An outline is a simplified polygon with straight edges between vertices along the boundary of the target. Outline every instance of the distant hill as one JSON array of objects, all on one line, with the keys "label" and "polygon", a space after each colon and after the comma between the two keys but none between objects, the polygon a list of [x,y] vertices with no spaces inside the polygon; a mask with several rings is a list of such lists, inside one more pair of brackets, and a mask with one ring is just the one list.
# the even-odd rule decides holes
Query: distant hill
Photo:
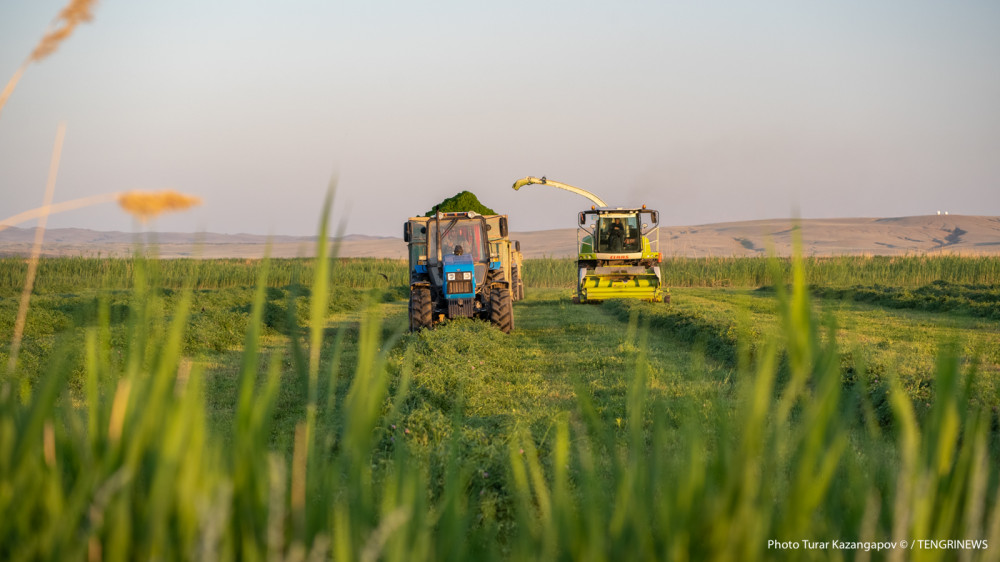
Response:
[{"label": "distant hill", "polygon": [[[794,232],[801,232],[803,254],[813,256],[861,254],[878,255],[935,254],[980,254],[1000,255],[1000,217],[949,215],[932,215],[899,218],[775,219],[687,226],[664,226],[659,229],[660,250],[667,256],[764,256],[772,246],[779,255],[790,255],[793,250]],[[263,256],[266,243],[270,239],[272,257],[309,257],[315,254],[315,237],[170,233],[155,233],[148,236],[157,242],[159,255],[163,257],[240,258],[258,258]],[[49,256],[93,256],[128,255],[135,246],[135,234],[119,232],[103,232],[81,229],[53,229],[46,232],[43,254]],[[576,252],[576,229],[566,229],[511,233],[511,237],[520,241],[525,257],[573,257]],[[406,257],[406,247],[401,238],[351,235],[339,240],[339,255],[343,257],[380,257],[401,259]],[[29,255],[34,238],[34,229],[9,228],[0,232],[0,256]]]},{"label": "distant hill", "polygon": [[[142,239],[144,243],[154,242],[161,257],[169,258],[186,257],[209,258],[262,258],[269,241],[271,246],[270,256],[279,258],[315,256],[315,236],[271,236],[247,234],[185,233],[145,233]],[[131,254],[137,243],[136,234],[114,231],[106,232],[72,228],[46,230],[42,254],[48,256],[125,256]],[[375,256],[386,257],[400,257],[405,255],[405,246],[400,238],[363,235],[347,235],[338,240],[331,239],[341,247],[340,255],[347,257]],[[35,228],[23,229],[12,227],[0,232],[0,256],[29,255],[33,244]],[[399,252],[391,247],[401,245],[403,249]]]}]

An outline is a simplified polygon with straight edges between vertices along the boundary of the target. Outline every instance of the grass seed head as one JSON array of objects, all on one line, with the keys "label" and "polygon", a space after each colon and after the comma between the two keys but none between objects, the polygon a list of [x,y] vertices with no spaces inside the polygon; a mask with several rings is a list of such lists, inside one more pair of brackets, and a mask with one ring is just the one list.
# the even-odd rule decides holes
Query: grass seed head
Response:
[{"label": "grass seed head", "polygon": [[93,9],[96,4],[96,0],[70,0],[69,4],[61,11],[55,23],[55,28],[46,33],[30,56],[31,61],[38,62],[54,52],[58,47],[60,43],[71,35],[77,25],[89,21],[93,18]]},{"label": "grass seed head", "polygon": [[165,211],[180,211],[202,203],[199,197],[183,194],[173,190],[165,190],[156,192],[131,191],[121,194],[118,198],[119,205],[125,210],[143,222]]}]

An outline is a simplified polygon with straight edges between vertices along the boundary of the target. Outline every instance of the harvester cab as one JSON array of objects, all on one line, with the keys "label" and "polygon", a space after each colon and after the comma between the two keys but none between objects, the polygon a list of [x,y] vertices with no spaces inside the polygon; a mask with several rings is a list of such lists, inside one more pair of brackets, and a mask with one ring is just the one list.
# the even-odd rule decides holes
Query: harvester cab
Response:
[{"label": "harvester cab", "polygon": [[578,302],[599,301],[611,298],[632,298],[660,302],[664,299],[660,267],[658,212],[643,208],[596,208],[579,213],[577,237],[579,251],[578,260],[578,287],[577,298]]},{"label": "harvester cab", "polygon": [[660,266],[662,255],[659,250],[658,212],[642,206],[638,208],[611,207],[594,194],[580,188],[542,178],[526,177],[514,183],[513,188],[517,190],[524,186],[533,184],[548,185],[582,195],[593,202],[591,208],[578,214],[577,244],[578,248],[578,284],[574,302],[596,302],[616,298],[632,298],[655,302],[669,302],[669,295],[663,290]]},{"label": "harvester cab", "polygon": [[[439,213],[432,217],[412,217],[404,224],[404,238],[409,247],[410,281],[410,330],[428,327],[447,318],[478,317],[490,320],[507,333],[514,327],[509,281],[502,278],[500,261],[492,258],[489,246],[489,227],[485,217],[473,212]],[[506,236],[507,222],[504,216],[497,226]]]}]

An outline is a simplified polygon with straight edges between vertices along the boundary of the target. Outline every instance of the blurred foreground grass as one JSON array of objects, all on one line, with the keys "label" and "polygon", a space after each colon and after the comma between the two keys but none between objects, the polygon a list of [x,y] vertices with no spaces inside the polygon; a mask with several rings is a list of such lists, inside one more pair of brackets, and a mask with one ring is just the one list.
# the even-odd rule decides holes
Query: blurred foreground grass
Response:
[{"label": "blurred foreground grass", "polygon": [[[768,541],[892,541],[922,539],[986,539],[999,546],[997,417],[991,400],[981,400],[977,359],[944,334],[929,393],[917,404],[894,368],[872,369],[868,358],[843,353],[837,315],[817,316],[807,285],[816,275],[813,262],[774,262],[762,283],[777,287],[766,303],[708,314],[687,340],[656,315],[697,314],[710,310],[614,303],[601,307],[573,306],[560,291],[541,292],[516,305],[519,331],[507,336],[480,322],[453,322],[431,331],[405,335],[398,262],[333,261],[330,272],[312,262],[207,263],[134,260],[110,262],[97,274],[58,273],[60,267],[93,267],[89,261],[42,261],[37,299],[51,299],[32,309],[35,364],[3,377],[0,400],[0,559],[292,559],[381,560],[856,559],[872,554],[862,550],[774,550]],[[915,550],[875,553],[910,559],[995,558],[992,550]],[[738,320],[724,325],[715,344],[705,334],[726,314]],[[227,275],[252,265],[253,282]],[[87,285],[101,290],[79,297]]]}]

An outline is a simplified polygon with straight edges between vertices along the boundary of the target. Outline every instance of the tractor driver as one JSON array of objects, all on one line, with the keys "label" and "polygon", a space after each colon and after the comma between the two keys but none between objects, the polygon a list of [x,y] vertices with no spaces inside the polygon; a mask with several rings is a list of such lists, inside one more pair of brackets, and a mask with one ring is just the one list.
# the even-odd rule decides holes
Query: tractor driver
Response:
[{"label": "tractor driver", "polygon": [[625,231],[620,218],[615,218],[610,226],[609,239],[610,250],[619,252],[623,250],[625,235]]},{"label": "tractor driver", "polygon": [[463,255],[466,251],[466,248],[473,249],[472,241],[468,231],[467,227],[460,225],[455,227],[453,231],[448,236],[447,241],[447,246],[454,244],[453,249],[453,254],[457,256]]}]

